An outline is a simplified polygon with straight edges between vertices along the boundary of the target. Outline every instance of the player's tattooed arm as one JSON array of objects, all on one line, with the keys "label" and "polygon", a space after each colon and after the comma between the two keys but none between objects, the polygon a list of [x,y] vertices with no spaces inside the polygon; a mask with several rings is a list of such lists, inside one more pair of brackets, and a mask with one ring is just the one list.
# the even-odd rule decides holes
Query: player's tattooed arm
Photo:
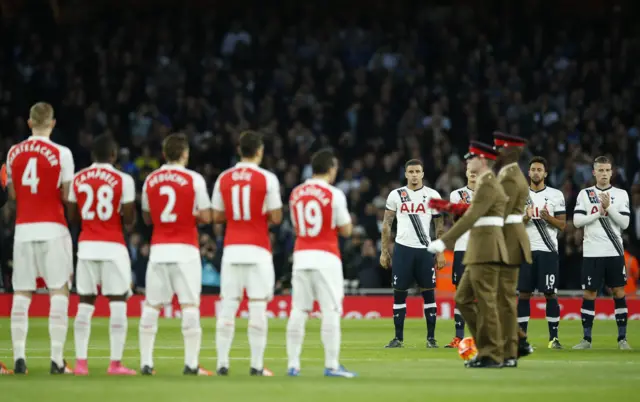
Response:
[{"label": "player's tattooed arm", "polygon": [[[433,221],[434,222],[436,239],[439,239],[445,233],[444,224],[444,215],[440,215],[435,217]],[[436,254],[436,269],[442,269],[446,264],[446,259],[443,252]]]},{"label": "player's tattooed arm", "polygon": [[381,250],[380,263],[382,267],[386,269],[390,266],[391,258],[389,248],[391,237],[391,229],[395,216],[396,212],[389,210],[385,210],[383,221],[383,224],[381,236]]}]

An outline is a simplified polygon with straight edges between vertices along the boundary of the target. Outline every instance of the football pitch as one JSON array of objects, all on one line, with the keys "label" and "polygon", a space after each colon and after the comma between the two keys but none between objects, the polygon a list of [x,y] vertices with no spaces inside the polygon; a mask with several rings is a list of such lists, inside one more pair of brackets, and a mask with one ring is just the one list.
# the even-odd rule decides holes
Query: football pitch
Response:
[{"label": "football pitch", "polygon": [[[153,377],[108,377],[105,373],[109,357],[108,320],[95,318],[93,322],[89,355],[90,376],[86,377],[52,376],[48,374],[50,364],[47,319],[31,319],[27,350],[28,376],[0,376],[0,399],[4,402],[46,401],[50,402],[137,401],[143,402],[184,401],[282,401],[310,402],[319,401],[383,401],[394,402],[417,401],[561,401],[595,401],[600,399],[637,400],[640,389],[640,351],[617,351],[615,321],[596,321],[593,332],[594,348],[584,352],[569,349],[582,338],[580,321],[561,322],[560,339],[566,350],[547,350],[547,324],[543,320],[531,322],[529,328],[531,342],[536,348],[536,354],[521,360],[519,369],[483,370],[465,369],[455,350],[441,348],[453,337],[453,321],[439,320],[436,333],[441,349],[425,349],[425,324],[423,320],[407,320],[404,349],[383,349],[393,335],[392,320],[374,320],[344,321],[341,362],[360,376],[354,379],[322,377],[323,357],[318,320],[309,320],[303,354],[301,378],[286,378],[285,320],[270,320],[269,343],[266,354],[266,364],[277,376],[270,378],[249,377],[249,349],[246,333],[246,320],[238,320],[229,377],[186,377],[182,375],[183,359],[180,319],[161,320],[156,343],[155,362],[157,375]],[[215,370],[214,319],[204,319],[201,363],[206,369]],[[139,355],[137,349],[137,320],[131,320],[124,363],[139,370]],[[0,319],[0,360],[12,366],[9,319]],[[628,330],[630,346],[640,348],[640,321],[630,321]],[[73,324],[71,319],[65,357],[73,365]]]}]

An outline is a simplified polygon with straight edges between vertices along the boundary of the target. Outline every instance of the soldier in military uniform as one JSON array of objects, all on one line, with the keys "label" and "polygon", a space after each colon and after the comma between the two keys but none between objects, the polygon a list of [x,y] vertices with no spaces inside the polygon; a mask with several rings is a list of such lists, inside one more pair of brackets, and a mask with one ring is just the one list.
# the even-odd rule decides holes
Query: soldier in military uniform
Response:
[{"label": "soldier in military uniform", "polygon": [[517,163],[527,142],[522,138],[508,135],[498,132],[494,132],[494,144],[499,153],[497,163],[501,166],[498,175],[498,180],[508,198],[507,206],[505,210],[504,235],[507,248],[507,257],[505,263],[501,270],[498,291],[498,302],[505,343],[505,367],[517,367],[517,357],[526,355],[531,352],[531,348],[526,342],[526,334],[521,333],[517,320],[517,287],[520,265],[526,262],[530,265],[532,260],[529,239],[523,221],[524,211],[529,192],[528,182]]},{"label": "soldier in military uniform", "polygon": [[507,198],[492,169],[497,153],[492,146],[477,142],[471,142],[469,150],[465,158],[471,171],[477,174],[476,190],[469,208],[452,227],[452,228],[439,239],[430,243],[428,250],[432,253],[442,252],[446,249],[453,249],[457,239],[470,229],[469,240],[463,263],[467,269],[458,285],[455,301],[475,340],[478,348],[478,357],[466,366],[472,368],[501,368],[504,358],[504,344],[498,311],[497,290],[501,268],[507,256],[506,246],[503,232],[504,214]]}]

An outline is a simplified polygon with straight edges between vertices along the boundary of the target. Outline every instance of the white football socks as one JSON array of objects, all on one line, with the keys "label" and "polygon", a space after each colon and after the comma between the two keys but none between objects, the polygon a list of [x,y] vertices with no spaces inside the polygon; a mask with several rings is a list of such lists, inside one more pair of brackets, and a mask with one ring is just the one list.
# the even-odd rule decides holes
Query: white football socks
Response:
[{"label": "white football socks", "polygon": [[305,335],[305,328],[308,315],[307,313],[293,307],[287,325],[287,344],[288,368],[294,368],[299,370],[301,367],[300,358]]},{"label": "white football socks", "polygon": [[266,301],[250,301],[248,305],[249,310],[248,329],[248,335],[251,353],[251,368],[258,370],[262,370],[264,367],[264,354],[267,342],[268,322],[266,315]]},{"label": "white football socks", "polygon": [[230,352],[233,341],[235,330],[235,318],[239,305],[239,301],[235,300],[223,299],[221,302],[220,312],[216,322],[216,339],[217,361],[217,369],[230,367]]},{"label": "white football socks", "polygon": [[111,352],[110,360],[117,362],[122,360],[128,329],[127,310],[127,304],[123,301],[113,301],[109,303],[110,311],[109,333],[110,337],[110,354]]},{"label": "white football socks", "polygon": [[12,344],[14,357],[14,361],[20,359],[25,359],[26,357],[25,352],[27,335],[28,331],[28,315],[31,298],[20,295],[14,295],[11,313],[11,328]]},{"label": "white football socks", "polygon": [[144,306],[139,326],[139,344],[141,359],[141,367],[148,366],[152,368],[154,367],[153,362],[153,352],[156,334],[158,329],[158,323],[159,311],[149,306]]},{"label": "white football socks", "polygon": [[78,310],[74,322],[74,339],[75,343],[76,359],[85,360],[88,358],[88,347],[91,331],[91,326],[92,316],[95,310],[95,306],[85,303],[79,303]]},{"label": "white football socks", "polygon": [[64,364],[64,360],[63,356],[68,327],[68,305],[69,301],[67,296],[57,294],[50,297],[49,331],[51,344],[51,360],[61,368]]},{"label": "white football socks", "polygon": [[188,307],[182,310],[182,332],[184,341],[185,365],[186,366],[192,369],[197,369],[199,364],[199,356],[201,344],[202,332],[200,321],[200,311],[198,307]]},{"label": "white football socks", "polygon": [[323,314],[321,326],[321,337],[325,351],[325,368],[334,369],[339,369],[339,358],[341,338],[340,315],[337,311],[323,311],[322,314]]}]

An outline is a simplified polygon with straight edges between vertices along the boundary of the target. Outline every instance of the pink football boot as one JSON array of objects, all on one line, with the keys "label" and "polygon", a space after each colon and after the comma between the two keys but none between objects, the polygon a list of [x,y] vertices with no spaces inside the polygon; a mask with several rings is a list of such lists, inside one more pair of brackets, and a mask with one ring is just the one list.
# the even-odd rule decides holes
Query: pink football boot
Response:
[{"label": "pink football boot", "polygon": [[128,368],[122,365],[120,361],[111,361],[107,372],[108,375],[127,376],[132,376],[137,374],[135,370],[131,369]]},{"label": "pink football boot", "polygon": [[74,371],[74,375],[79,376],[86,376],[89,374],[88,367],[88,363],[87,359],[77,359]]}]

